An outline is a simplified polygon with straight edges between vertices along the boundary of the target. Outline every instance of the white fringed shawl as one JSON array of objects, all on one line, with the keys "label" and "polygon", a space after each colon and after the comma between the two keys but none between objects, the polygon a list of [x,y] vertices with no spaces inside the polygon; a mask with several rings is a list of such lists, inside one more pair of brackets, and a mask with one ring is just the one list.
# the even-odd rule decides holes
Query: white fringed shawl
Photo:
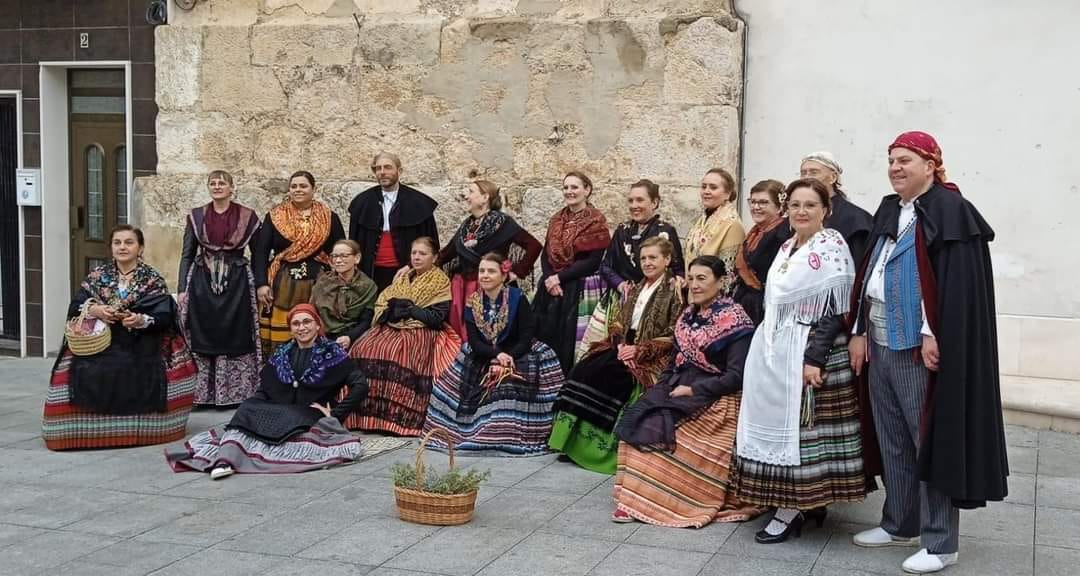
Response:
[{"label": "white fringed shawl", "polygon": [[796,466],[800,464],[799,434],[804,358],[811,326],[823,317],[848,313],[855,268],[848,247],[839,231],[824,229],[813,236],[808,243],[791,252],[795,238],[790,239],[782,246],[770,268],[765,289],[765,318],[753,337],[744,372],[744,384],[737,434],[737,450],[740,457],[773,465]]}]

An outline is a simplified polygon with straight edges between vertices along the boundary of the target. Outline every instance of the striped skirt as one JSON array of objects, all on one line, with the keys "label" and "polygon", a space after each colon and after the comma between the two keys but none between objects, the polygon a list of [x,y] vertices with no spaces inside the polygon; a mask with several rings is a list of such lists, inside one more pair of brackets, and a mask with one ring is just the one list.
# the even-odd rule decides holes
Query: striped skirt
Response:
[{"label": "striped skirt", "polygon": [[763,510],[746,504],[737,499],[732,481],[734,458],[734,445],[741,394],[732,394],[718,400],[700,414],[681,423],[676,432],[674,452],[656,451],[644,452],[624,442],[619,443],[614,495],[616,506],[637,520],[661,526],[700,528],[712,522],[734,522],[748,520]]},{"label": "striped skirt", "polygon": [[227,465],[239,473],[262,474],[287,474],[327,468],[331,466],[352,462],[360,458],[362,454],[360,439],[350,433],[335,418],[323,417],[307,431],[277,445],[268,443],[235,429],[215,428],[194,436],[178,448],[165,450],[166,461],[175,472],[192,471],[207,472],[218,466]]},{"label": "striped skirt", "polygon": [[[364,403],[344,421],[347,428],[382,432],[403,436],[419,436],[422,430],[435,377],[450,368],[461,347],[460,339],[450,327],[444,324],[441,330],[423,329],[401,329],[380,325],[366,332],[351,348],[350,355],[367,378],[369,391]],[[341,398],[348,394],[348,389],[343,389]]]},{"label": "striped skirt", "polygon": [[850,366],[846,347],[836,346],[830,352],[826,368],[826,381],[822,387],[814,391],[813,428],[800,427],[800,466],[778,466],[738,457],[736,485],[741,500],[764,506],[807,510],[839,502],[858,502],[864,499],[866,487],[863,468],[860,417],[856,385]]},{"label": "striped skirt", "polygon": [[126,447],[167,443],[183,438],[192,406],[196,379],[196,367],[184,340],[176,336],[162,338],[163,355],[166,359],[166,389],[167,407],[165,412],[128,415],[101,414],[84,410],[70,403],[69,377],[73,357],[65,342],[53,369],[44,410],[42,435],[48,450],[58,450]]},{"label": "striped skirt", "polygon": [[[525,380],[506,380],[490,390],[473,413],[459,414],[464,378],[480,379],[487,372],[471,368],[471,349],[466,343],[448,370],[444,371],[435,382],[424,428],[424,433],[436,427],[448,432],[457,450],[492,451],[514,456],[532,456],[546,453],[548,436],[551,432],[553,419],[552,406],[564,382],[563,373],[553,349],[538,341],[534,341],[530,352],[515,360],[515,369]],[[446,449],[442,436],[434,436],[428,444],[435,448]]]}]

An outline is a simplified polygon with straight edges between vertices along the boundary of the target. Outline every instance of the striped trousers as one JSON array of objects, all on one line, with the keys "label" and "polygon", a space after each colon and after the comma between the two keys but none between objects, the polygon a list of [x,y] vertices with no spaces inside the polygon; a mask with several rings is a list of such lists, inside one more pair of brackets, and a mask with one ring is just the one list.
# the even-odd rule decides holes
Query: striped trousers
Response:
[{"label": "striped trousers", "polygon": [[869,383],[872,409],[883,462],[883,480],[886,490],[886,499],[883,507],[881,527],[893,536],[908,538],[920,536],[922,546],[932,554],[957,553],[959,534],[959,511],[948,497],[930,485],[919,481],[917,464],[920,424],[929,373],[915,349],[894,351],[873,341],[869,366]]}]

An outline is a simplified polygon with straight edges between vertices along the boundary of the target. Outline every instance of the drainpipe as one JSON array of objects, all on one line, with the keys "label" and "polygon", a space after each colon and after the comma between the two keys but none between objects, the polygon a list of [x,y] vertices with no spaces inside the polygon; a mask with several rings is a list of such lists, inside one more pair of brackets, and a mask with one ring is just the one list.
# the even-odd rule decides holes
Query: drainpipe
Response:
[{"label": "drainpipe", "polygon": [[[741,192],[742,183],[745,179],[744,169],[745,163],[745,154],[744,150],[747,82],[747,69],[749,53],[749,26],[747,21],[738,10],[738,0],[731,0],[731,10],[735,17],[743,23],[743,36],[742,40],[743,50],[741,65],[741,84],[739,110],[739,120],[738,124],[740,144],[739,146],[737,171],[739,176],[738,186]],[[737,201],[742,197],[741,193],[736,199],[737,205],[737,213],[742,216],[743,203]]]}]

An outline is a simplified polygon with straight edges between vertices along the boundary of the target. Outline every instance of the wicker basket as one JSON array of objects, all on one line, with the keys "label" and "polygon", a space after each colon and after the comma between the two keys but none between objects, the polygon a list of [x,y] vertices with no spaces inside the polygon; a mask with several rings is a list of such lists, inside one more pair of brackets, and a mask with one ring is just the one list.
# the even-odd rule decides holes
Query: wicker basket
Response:
[{"label": "wicker basket", "polygon": [[453,442],[445,431],[438,429],[432,429],[422,439],[416,451],[415,469],[416,473],[416,489],[394,486],[395,497],[400,519],[405,521],[422,524],[443,526],[464,524],[470,521],[474,514],[477,490],[461,494],[449,495],[431,493],[422,490],[424,469],[423,454],[425,447],[431,436],[437,432],[442,434],[447,443],[450,469],[455,467]]},{"label": "wicker basket", "polygon": [[92,303],[88,302],[82,309],[79,315],[65,324],[65,336],[68,347],[74,356],[92,356],[105,350],[111,343],[111,328],[106,324],[103,331],[95,334],[86,334],[84,328],[87,322],[94,319],[88,315],[88,311]]}]

